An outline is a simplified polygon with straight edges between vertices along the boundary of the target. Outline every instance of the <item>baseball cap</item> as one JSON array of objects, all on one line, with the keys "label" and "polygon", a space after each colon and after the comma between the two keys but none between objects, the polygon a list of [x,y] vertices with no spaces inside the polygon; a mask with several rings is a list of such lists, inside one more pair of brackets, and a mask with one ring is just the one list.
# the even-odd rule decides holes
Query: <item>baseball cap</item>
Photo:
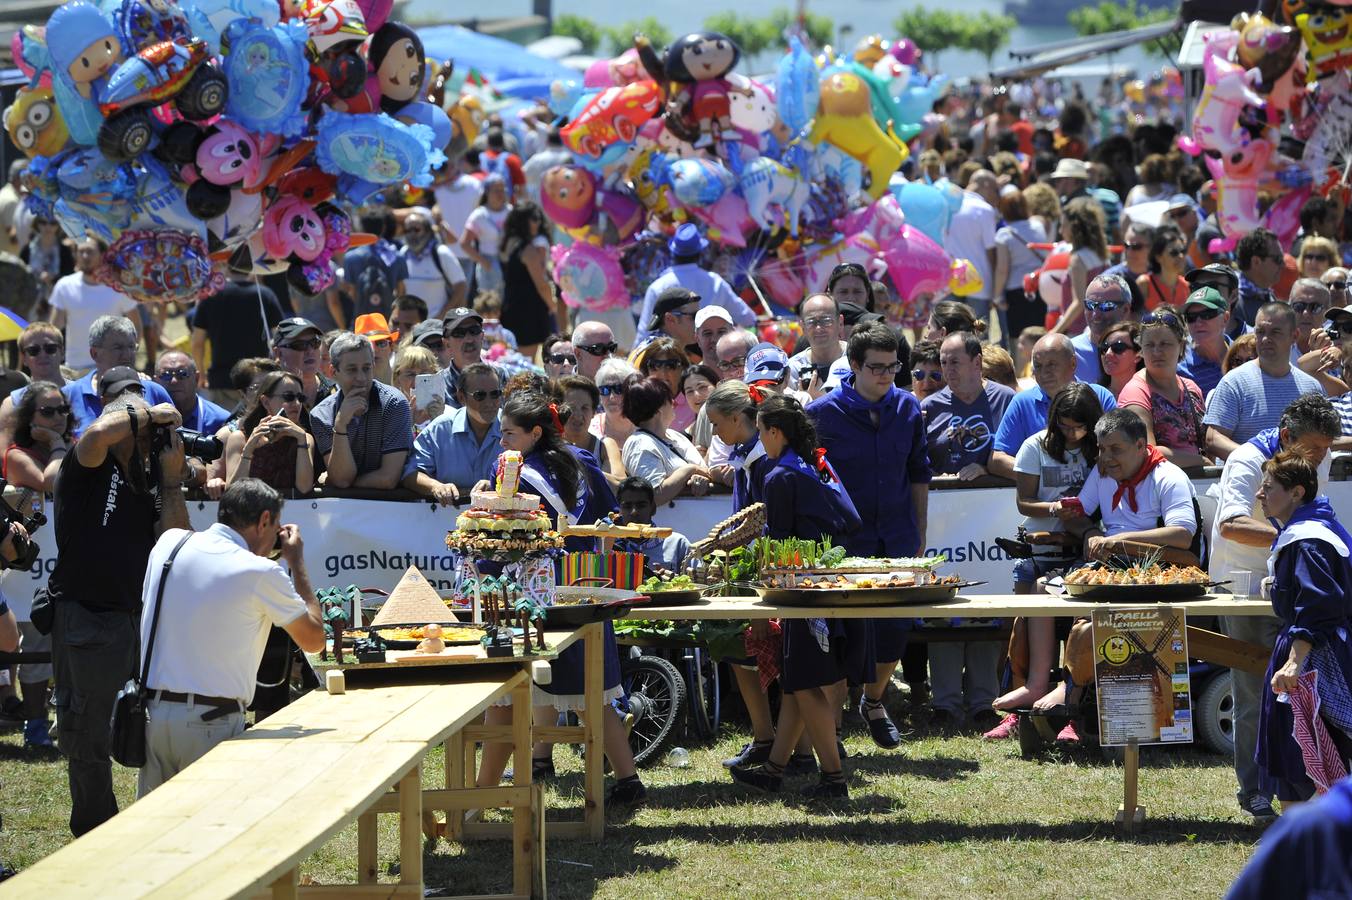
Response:
[{"label": "baseball cap", "polygon": [[110,369],[103,374],[100,379],[100,398],[106,401],[113,399],[119,395],[128,388],[134,386],[140,387],[144,394],[144,386],[136,370],[127,366],[118,366]]},{"label": "baseball cap", "polygon": [[469,320],[475,320],[482,324],[483,318],[480,314],[467,307],[458,307],[447,313],[443,320],[443,332],[449,332]]},{"label": "baseball cap", "polygon": [[388,321],[382,313],[370,313],[357,316],[355,323],[355,333],[363,335],[373,342],[392,341],[397,341],[399,337],[398,332],[391,332]]},{"label": "baseball cap", "polygon": [[1188,305],[1199,304],[1223,312],[1228,310],[1228,303],[1216,288],[1209,286],[1203,286],[1193,291],[1186,299],[1183,304],[1184,310]]},{"label": "baseball cap", "polygon": [[1225,280],[1232,291],[1238,288],[1238,276],[1234,269],[1221,263],[1211,263],[1200,268],[1194,268],[1186,273],[1185,278],[1191,286],[1210,283],[1217,278]]},{"label": "baseball cap", "polygon": [[701,308],[696,314],[694,322],[696,330],[701,328],[704,323],[713,318],[718,318],[728,322],[730,324],[735,324],[733,317],[725,308],[717,305],[709,305]]},{"label": "baseball cap", "polygon": [[822,386],[824,390],[833,390],[841,385],[844,379],[853,373],[847,357],[842,356],[831,364]]},{"label": "baseball cap", "polygon": [[1181,209],[1196,209],[1193,200],[1189,195],[1182,193],[1175,193],[1169,200],[1166,212],[1170,212]]},{"label": "baseball cap", "polygon": [[279,322],[273,331],[273,344],[276,345],[293,339],[308,331],[314,331],[316,335],[322,336],[323,332],[316,324],[307,319],[299,317],[291,317]]},{"label": "baseball cap", "polygon": [[431,338],[441,339],[444,331],[443,321],[438,318],[430,318],[414,326],[410,333],[410,342],[414,345],[423,346],[425,341]]},{"label": "baseball cap", "polygon": [[746,383],[751,384],[768,381],[777,382],[782,379],[788,366],[788,357],[781,348],[767,341],[756,345],[748,352],[745,363],[745,374],[743,379]]},{"label": "baseball cap", "polygon": [[679,286],[672,286],[663,290],[656,300],[653,309],[653,313],[647,327],[649,331],[657,331],[661,329],[664,315],[669,312],[691,303],[701,301],[700,295],[687,288]]},{"label": "baseball cap", "polygon": [[1326,320],[1338,323],[1339,328],[1346,330],[1348,322],[1352,320],[1352,307],[1332,307],[1327,311],[1325,316]]}]

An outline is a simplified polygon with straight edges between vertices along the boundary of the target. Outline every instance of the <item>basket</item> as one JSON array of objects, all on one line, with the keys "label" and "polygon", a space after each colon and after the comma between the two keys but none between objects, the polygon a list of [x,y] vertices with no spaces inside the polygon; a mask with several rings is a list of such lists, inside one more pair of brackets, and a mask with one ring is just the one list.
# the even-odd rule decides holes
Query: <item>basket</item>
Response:
[{"label": "basket", "polygon": [[706,537],[691,545],[688,558],[693,559],[702,559],[707,555],[716,551],[727,551],[744,546],[763,534],[766,524],[766,511],[763,503],[756,503],[744,509],[715,525]]}]

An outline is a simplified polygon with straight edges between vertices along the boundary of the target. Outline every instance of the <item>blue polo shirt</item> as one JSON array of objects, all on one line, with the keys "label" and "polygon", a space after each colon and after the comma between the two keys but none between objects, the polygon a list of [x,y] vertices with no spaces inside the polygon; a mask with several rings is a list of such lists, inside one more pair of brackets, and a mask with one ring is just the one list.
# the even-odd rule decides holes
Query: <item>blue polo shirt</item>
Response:
[{"label": "blue polo shirt", "polygon": [[416,468],[443,483],[450,483],[467,491],[480,480],[492,477],[497,458],[501,451],[501,432],[499,422],[494,420],[482,442],[477,442],[469,422],[467,409],[462,408],[443,413],[429,424],[414,441],[413,463]]},{"label": "blue polo shirt", "polygon": [[1071,339],[1077,359],[1076,372],[1076,380],[1096,385],[1102,375],[1102,371],[1095,346],[1087,329]]},{"label": "blue polo shirt", "polygon": [[183,427],[209,435],[213,435],[231,419],[231,413],[222,407],[198,395],[196,407],[192,415],[184,418]]},{"label": "blue polo shirt", "polygon": [[[1223,374],[1220,362],[1214,362],[1197,354],[1193,345],[1189,344],[1178,368],[1178,374],[1193,381],[1201,388],[1204,397],[1208,397],[1218,384]],[[1226,335],[1224,341],[1227,348],[1233,341]]]},{"label": "blue polo shirt", "polygon": [[[62,393],[71,407],[75,422],[73,434],[77,439],[99,416],[103,410],[104,404],[92,384],[97,370],[93,370],[80,379],[66,384],[62,389]],[[172,405],[173,401],[164,388],[155,381],[142,378],[145,400],[152,406],[167,403]]]},{"label": "blue polo shirt", "polygon": [[[1015,457],[1024,441],[1029,437],[1046,429],[1051,400],[1039,385],[1015,394],[1008,407],[996,433],[995,450]],[[1117,408],[1117,401],[1109,390],[1091,382],[1090,386],[1099,399],[1105,412]]]}]

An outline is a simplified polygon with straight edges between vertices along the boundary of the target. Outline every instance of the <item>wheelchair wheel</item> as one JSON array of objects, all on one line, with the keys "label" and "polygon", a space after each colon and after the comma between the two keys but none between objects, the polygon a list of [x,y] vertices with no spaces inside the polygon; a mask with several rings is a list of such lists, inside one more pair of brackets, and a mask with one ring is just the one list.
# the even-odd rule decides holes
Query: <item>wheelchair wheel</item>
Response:
[{"label": "wheelchair wheel", "polygon": [[719,665],[702,648],[693,648],[685,659],[685,679],[689,704],[689,719],[694,736],[701,740],[710,740],[716,737],[721,717],[721,690]]},{"label": "wheelchair wheel", "polygon": [[1211,750],[1224,756],[1234,757],[1234,704],[1232,690],[1232,674],[1228,671],[1221,671],[1206,682],[1196,703],[1195,712],[1197,737]]},{"label": "wheelchair wheel", "polygon": [[645,765],[651,760],[658,759],[672,738],[677,725],[685,714],[686,694],[684,682],[679,671],[667,660],[654,656],[640,656],[625,663],[623,669],[623,683],[629,698],[629,710],[635,719],[629,735],[629,742],[637,765]]}]

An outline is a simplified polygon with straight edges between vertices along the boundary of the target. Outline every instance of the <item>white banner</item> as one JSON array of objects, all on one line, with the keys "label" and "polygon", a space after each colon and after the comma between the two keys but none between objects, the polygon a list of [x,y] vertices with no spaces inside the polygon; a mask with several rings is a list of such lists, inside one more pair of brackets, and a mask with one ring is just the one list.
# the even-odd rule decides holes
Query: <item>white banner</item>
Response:
[{"label": "white banner", "polygon": [[[445,547],[446,532],[453,528],[457,510],[424,503],[327,498],[286,502],[282,520],[300,526],[308,571],[316,588],[349,585],[390,590],[410,564],[418,567],[434,586],[445,593],[453,589],[456,561]],[[988,583],[971,591],[975,594],[1004,594],[1012,592],[1012,562],[994,542],[994,537],[1013,536],[1023,518],[1016,512],[1013,487],[935,491],[930,494],[927,554],[942,552],[950,559],[943,571]],[[704,537],[714,524],[730,515],[730,497],[684,498],[658,512],[657,523],[674,527],[693,541]],[[55,541],[50,522],[33,536],[43,550],[31,571],[4,573],[3,592],[19,618],[26,618],[34,592],[45,583],[55,563]],[[1344,518],[1352,522],[1352,482],[1331,482],[1325,486],[1334,506]],[[192,526],[200,531],[216,521],[216,503],[189,502]],[[1202,496],[1208,530],[1214,503]],[[1201,496],[1214,481],[1197,481],[1194,485]]]}]

